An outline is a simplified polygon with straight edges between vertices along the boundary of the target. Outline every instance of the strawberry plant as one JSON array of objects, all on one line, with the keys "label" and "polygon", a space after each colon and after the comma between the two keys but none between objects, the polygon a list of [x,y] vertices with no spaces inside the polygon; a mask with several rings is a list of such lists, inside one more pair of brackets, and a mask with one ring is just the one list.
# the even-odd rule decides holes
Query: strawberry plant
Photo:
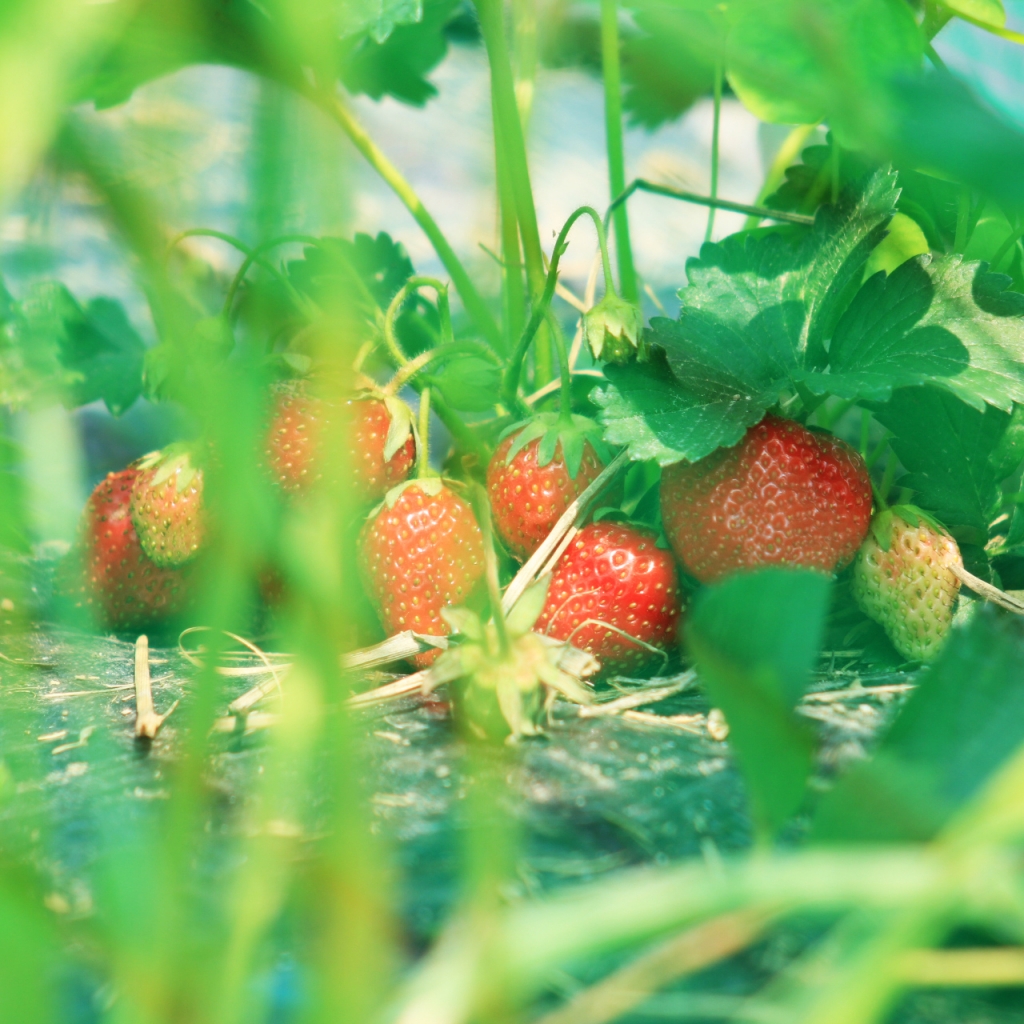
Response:
[{"label": "strawberry plant", "polygon": [[[0,273],[0,1008],[17,1022],[576,1022],[706,1018],[848,1024],[1018,1020],[1024,1013],[1020,846],[1024,832],[1024,230],[1021,5],[992,0],[603,0],[573,5],[491,0],[174,0],[103,3],[13,0],[0,23],[0,76],[6,75]],[[652,228],[683,205],[697,216],[665,248]],[[641,153],[642,132],[660,132],[686,173]],[[542,155],[555,139],[557,176]]]}]

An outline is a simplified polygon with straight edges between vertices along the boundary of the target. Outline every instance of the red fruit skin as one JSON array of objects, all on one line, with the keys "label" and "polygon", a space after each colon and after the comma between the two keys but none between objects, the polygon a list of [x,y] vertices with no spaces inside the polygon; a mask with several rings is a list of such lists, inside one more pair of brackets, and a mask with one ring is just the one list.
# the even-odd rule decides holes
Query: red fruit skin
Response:
[{"label": "red fruit skin", "polygon": [[[302,388],[281,389],[276,396],[266,443],[266,460],[273,475],[285,493],[294,494],[305,492],[323,477],[321,453],[324,435],[337,408]],[[388,462],[384,461],[384,452],[391,416],[384,402],[373,398],[347,399],[343,414],[348,420],[348,469],[354,492],[361,501],[368,503],[380,500],[391,488],[406,479],[415,461],[415,442],[412,434]]]},{"label": "red fruit skin", "polygon": [[835,436],[811,431],[797,423],[768,415],[733,448],[721,449],[696,463],[671,465],[662,472],[661,503],[664,528],[671,545],[684,567],[697,579],[708,584],[738,570],[778,564],[802,566],[831,573],[851,562],[866,535],[871,518],[872,492],[867,468],[857,452]]},{"label": "red fruit skin", "polygon": [[575,479],[570,477],[559,445],[553,458],[546,466],[540,467],[536,461],[541,438],[530,442],[506,465],[506,458],[518,434],[510,434],[497,448],[489,463],[487,473],[487,490],[497,531],[512,554],[524,560],[536,550],[568,507],[600,473],[603,467],[590,442],[584,442],[583,457]]},{"label": "red fruit skin", "polygon": [[[657,547],[652,532],[612,522],[597,522],[581,529],[555,567],[544,608],[534,630],[568,642],[596,656],[606,670],[623,671],[641,668],[657,655],[627,638],[631,637],[665,651],[675,644],[684,605],[672,553]],[[586,620],[598,620],[606,626]]]},{"label": "red fruit skin", "polygon": [[205,516],[203,504],[203,473],[199,469],[188,484],[179,490],[176,474],[158,484],[154,482],[160,470],[159,465],[151,469],[140,468],[134,484],[130,508],[131,516],[144,551],[156,564],[165,567],[177,567],[196,556],[203,544],[205,533]]},{"label": "red fruit skin", "polygon": [[379,501],[393,487],[407,479],[415,461],[416,449],[412,433],[388,462],[384,461],[384,449],[392,417],[383,401],[371,398],[350,400],[346,404],[350,420],[349,468],[355,488],[367,502]]},{"label": "red fruit skin", "polygon": [[192,598],[191,566],[176,569],[160,568],[145,555],[131,519],[129,500],[139,471],[131,467],[116,473],[111,473],[95,488],[83,511],[77,555],[81,574],[74,587],[79,606],[90,609],[100,625],[113,630],[139,630],[166,622],[186,610]]},{"label": "red fruit skin", "polygon": [[[389,508],[386,503],[367,521],[360,538],[360,567],[372,602],[388,635],[409,629],[431,635],[446,635],[451,631],[440,614],[445,605],[463,605],[484,573],[484,553],[482,535],[469,505],[444,485],[436,496],[429,495],[415,481],[407,486]],[[438,650],[422,653],[414,659],[418,668],[429,666],[439,654]]]}]

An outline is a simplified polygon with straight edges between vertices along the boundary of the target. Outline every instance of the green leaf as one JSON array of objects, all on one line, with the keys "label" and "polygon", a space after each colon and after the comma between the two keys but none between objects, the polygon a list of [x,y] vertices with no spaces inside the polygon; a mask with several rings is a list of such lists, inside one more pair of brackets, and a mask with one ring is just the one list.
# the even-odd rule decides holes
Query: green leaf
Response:
[{"label": "green leaf", "polygon": [[1024,651],[1021,621],[982,607],[965,629],[955,631],[938,661],[921,677],[919,685],[874,756],[851,770],[821,802],[815,815],[812,838],[819,842],[895,842],[930,840],[959,808],[965,804],[1024,741],[1024,677],[1019,670]]},{"label": "green leaf", "polygon": [[1009,412],[1013,402],[1024,400],[1024,296],[1003,291],[1010,279],[986,273],[982,264],[967,264],[957,255],[932,258],[925,256],[905,263],[887,278],[878,274],[865,284],[837,326],[829,353],[831,372],[828,376],[805,376],[804,383],[818,393],[829,393],[848,398],[888,399],[894,388],[923,383],[939,385],[980,410],[986,402]]},{"label": "green leaf", "polygon": [[1010,422],[1010,416],[990,407],[980,412],[948,394],[931,387],[899,389],[887,404],[874,410],[875,417],[894,434],[890,444],[908,473],[899,483],[914,490],[913,503],[932,513],[948,528],[967,527],[980,533],[983,542],[987,540],[989,524],[1000,507],[1001,499],[997,475],[990,460],[994,456]]},{"label": "green leaf", "polygon": [[375,99],[388,95],[408,104],[420,106],[437,94],[437,89],[425,77],[447,55],[448,43],[444,29],[458,5],[457,0],[429,0],[421,6],[418,0],[405,3],[393,3],[394,14],[400,21],[392,26],[383,42],[379,41],[376,32],[361,33],[346,43],[340,78],[351,93],[364,93]]},{"label": "green leaf", "polygon": [[[679,117],[700,97],[711,89],[714,81],[715,51],[706,45],[708,37],[720,39],[721,33],[708,10],[692,10],[681,4],[666,5],[647,0],[631,5],[638,34],[625,36],[622,45],[622,69],[626,87],[623,103],[632,123],[652,129]],[[702,7],[709,8],[715,5],[708,3]]]},{"label": "green leaf", "polygon": [[646,340],[663,351],[665,362],[605,369],[611,386],[594,392],[609,443],[629,445],[632,458],[654,458],[663,464],[700,458],[722,445],[732,445],[777,401],[781,391],[825,364],[825,343],[860,279],[865,261],[882,238],[897,195],[894,175],[884,170],[872,173],[836,207],[822,207],[812,227],[742,233],[702,248],[700,259],[688,261],[689,286],[680,291],[681,307],[678,321],[654,318]]},{"label": "green leaf", "polygon": [[832,582],[825,575],[803,570],[771,568],[752,573],[739,574],[700,593],[686,626],[686,639],[711,702],[722,709],[730,726],[730,741],[747,782],[754,813],[762,826],[775,832],[801,805],[813,760],[811,733],[793,714],[793,708],[804,691],[820,650]]},{"label": "green leaf", "polygon": [[920,65],[923,48],[922,36],[908,5],[898,0],[817,0],[809,5],[799,0],[768,0],[747,4],[737,20],[729,40],[729,82],[742,102],[758,117],[769,122],[807,124],[827,118],[832,125],[860,117],[860,110],[851,113],[851,99],[867,100],[880,84],[901,73],[910,73]]},{"label": "green leaf", "polygon": [[865,266],[864,272],[865,280],[880,271],[890,274],[909,259],[929,252],[929,243],[920,226],[910,217],[902,213],[896,213],[891,220],[887,235],[871,254]]}]

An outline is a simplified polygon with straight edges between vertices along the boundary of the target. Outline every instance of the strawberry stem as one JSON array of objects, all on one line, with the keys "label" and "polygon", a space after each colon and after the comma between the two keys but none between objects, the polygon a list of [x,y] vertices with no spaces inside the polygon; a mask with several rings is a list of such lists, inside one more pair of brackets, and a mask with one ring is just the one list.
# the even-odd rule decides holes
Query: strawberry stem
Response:
[{"label": "strawberry stem", "polygon": [[887,499],[892,487],[898,460],[894,452],[890,449],[886,466],[881,484],[877,489],[872,482],[872,487],[879,510],[884,510],[889,507]]},{"label": "strawberry stem", "polygon": [[484,542],[485,572],[489,601],[498,638],[500,656],[506,656],[510,649],[508,630],[502,603],[497,557],[494,545],[494,535],[490,504],[485,490],[479,483],[473,486],[477,516]]},{"label": "strawberry stem", "polygon": [[[518,395],[518,391],[523,362],[540,325],[547,313],[557,285],[559,261],[567,246],[566,239],[568,233],[577,220],[586,213],[594,222],[601,252],[606,294],[617,295],[612,274],[604,226],[600,216],[591,206],[581,206],[571,214],[563,226],[557,238],[553,249],[543,294],[533,310],[531,317],[510,359],[502,384],[502,401],[510,410],[521,405]],[[568,370],[567,358],[563,363]]]},{"label": "strawberry stem", "polygon": [[[299,309],[308,316],[315,315],[315,309],[309,301],[299,294],[283,274],[275,270],[269,262],[261,259],[263,254],[283,244],[301,243],[320,247],[320,241],[312,236],[295,234],[279,236],[249,250],[240,247],[242,251],[247,251],[247,255],[238,269],[228,289],[222,309],[222,316],[227,320],[232,309],[237,292],[253,263],[258,262],[263,266],[270,269],[279,280]],[[230,244],[236,244],[236,240],[232,240]]]},{"label": "strawberry stem", "polygon": [[399,311],[409,295],[421,287],[431,287],[437,294],[439,316],[441,324],[441,344],[449,344],[454,341],[447,290],[447,285],[438,279],[424,276],[412,276],[402,286],[391,301],[385,314],[383,326],[383,336],[386,347],[397,367],[405,367],[409,360],[399,344],[395,330],[395,321]]},{"label": "strawberry stem", "polygon": [[420,394],[420,401],[418,413],[417,438],[417,479],[423,479],[433,475],[429,462],[429,426],[431,391],[430,387],[424,387]]}]

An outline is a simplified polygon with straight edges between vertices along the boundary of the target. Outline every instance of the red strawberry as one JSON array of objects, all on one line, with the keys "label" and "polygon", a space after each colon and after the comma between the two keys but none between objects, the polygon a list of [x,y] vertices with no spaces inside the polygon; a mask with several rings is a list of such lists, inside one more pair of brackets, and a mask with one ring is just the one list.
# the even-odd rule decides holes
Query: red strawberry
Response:
[{"label": "red strawberry", "polygon": [[171,619],[187,608],[191,595],[191,567],[172,569],[158,567],[144,554],[131,519],[129,505],[139,471],[134,466],[116,473],[111,473],[95,488],[84,509],[77,555],[81,577],[73,585],[79,606],[91,609],[104,627],[122,630],[138,630]]},{"label": "red strawberry", "polygon": [[[415,461],[415,443],[411,429],[411,413],[401,400],[367,395],[347,400],[341,414],[348,420],[348,470],[358,498],[367,502],[379,501],[389,489],[406,479]],[[282,489],[290,493],[303,492],[322,478],[322,438],[333,417],[340,413],[337,406],[311,393],[301,383],[280,387],[276,395],[266,449],[267,463]]]},{"label": "red strawberry", "polygon": [[549,416],[538,417],[525,427],[509,433],[499,445],[489,463],[487,473],[487,489],[497,531],[512,553],[523,560],[535,551],[567,508],[600,473],[603,467],[602,460],[586,435],[595,425],[581,417],[572,417],[580,424],[571,429],[576,436],[570,436]]},{"label": "red strawberry", "polygon": [[165,568],[179,567],[199,552],[205,532],[204,513],[202,505],[203,471],[193,466],[188,453],[172,446],[162,452],[155,452],[142,458],[136,465],[138,472],[133,486],[130,504],[130,514],[143,551],[158,566]]},{"label": "red strawberry", "polygon": [[[482,535],[469,505],[436,478],[413,481],[390,492],[382,506],[366,522],[360,540],[360,564],[371,599],[389,635],[408,629],[431,635],[447,635],[449,628],[440,614],[443,607],[463,604],[484,573],[484,556]],[[421,667],[431,664],[438,651],[419,654],[414,661]]]},{"label": "red strawberry", "polygon": [[590,524],[579,531],[556,566],[543,611],[534,629],[570,643],[596,656],[606,669],[627,670],[640,667],[652,658],[650,647],[666,650],[675,643],[683,603],[672,554],[656,546],[654,533],[629,526],[606,521]]},{"label": "red strawberry", "polygon": [[664,469],[661,487],[662,517],[666,534],[677,556],[689,572],[703,582],[713,582],[736,570],[770,564],[790,564],[832,572],[851,561],[868,531],[873,496],[867,468],[856,451],[830,434],[813,432],[797,423],[769,415],[747,433],[736,447],[719,450],[693,464],[680,463]]}]

